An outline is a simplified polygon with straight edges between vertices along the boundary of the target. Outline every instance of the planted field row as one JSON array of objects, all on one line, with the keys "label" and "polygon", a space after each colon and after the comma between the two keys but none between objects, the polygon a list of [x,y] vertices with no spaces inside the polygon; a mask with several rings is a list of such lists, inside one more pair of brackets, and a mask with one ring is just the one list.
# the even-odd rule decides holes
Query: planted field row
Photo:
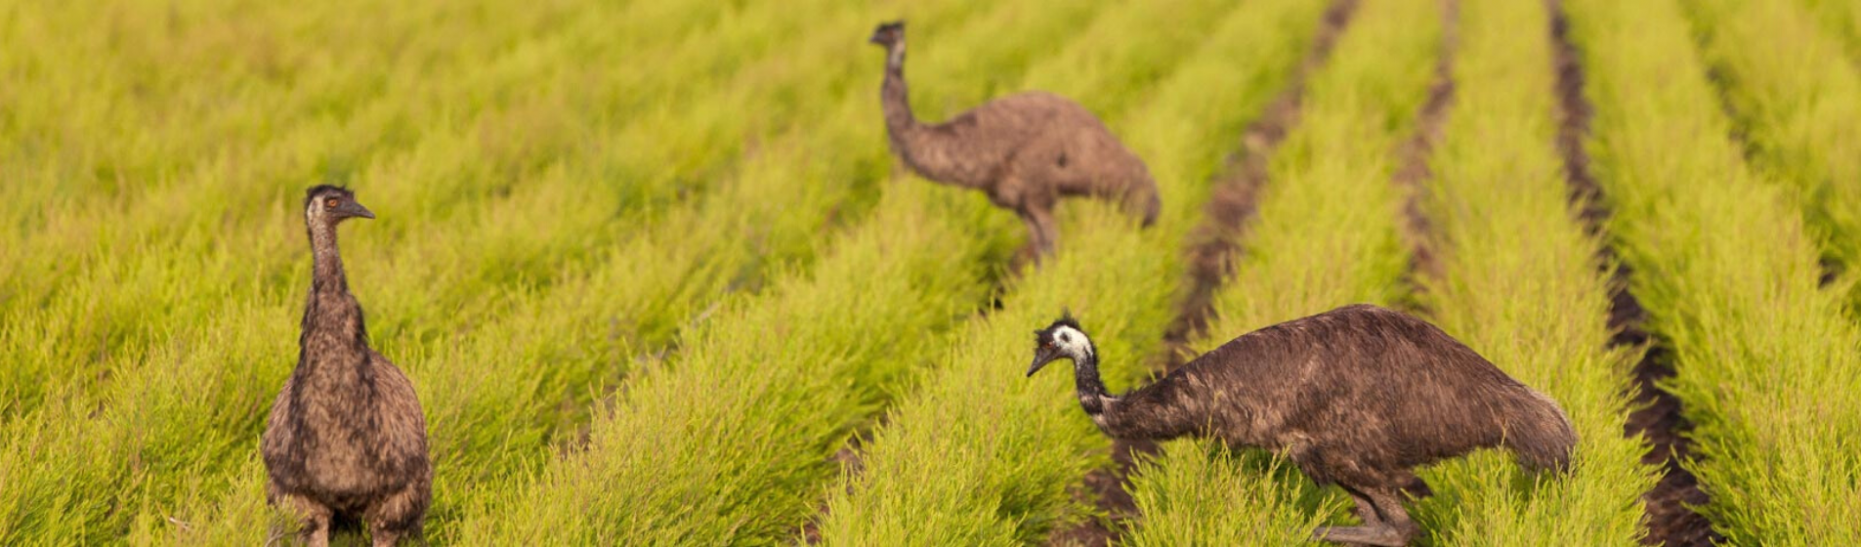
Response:
[{"label": "planted field row", "polygon": [[[941,339],[936,333],[984,302],[988,264],[998,264],[1013,228],[971,196],[921,183],[888,188],[885,204],[873,218],[835,241],[833,256],[812,275],[784,276],[768,296],[741,302],[738,311],[715,319],[666,364],[624,385],[612,408],[597,414],[587,447],[548,464],[537,480],[522,480],[459,523],[463,542],[587,541],[628,543],[726,538],[747,542],[768,541],[797,533],[834,466],[829,456],[896,391],[905,374]],[[1095,63],[1104,32],[1128,32],[1148,9],[1158,13],[1182,6],[1130,4],[1097,14],[1076,10],[1046,10],[1096,18],[1075,47],[1033,69],[1035,74],[1062,62],[1101,70],[1101,83],[1134,96],[1146,86],[1134,76],[1155,63]],[[862,144],[843,147],[885,157],[876,111],[867,107],[860,115],[829,120],[819,130],[870,135]],[[1078,25],[1054,24],[999,52],[1028,51]],[[937,44],[980,44],[931,34],[932,55],[953,54]],[[655,451],[637,450],[642,439],[650,439]]]},{"label": "planted field row", "polygon": [[1652,484],[1653,468],[1641,465],[1642,442],[1624,436],[1630,363],[1640,348],[1611,347],[1609,282],[1596,265],[1602,242],[1587,233],[1578,216],[1585,203],[1571,203],[1555,142],[1558,126],[1549,12],[1538,3],[1461,2],[1458,44],[1454,61],[1455,98],[1441,145],[1431,160],[1436,175],[1423,208],[1432,222],[1439,276],[1421,280],[1421,302],[1434,322],[1518,380],[1556,400],[1571,419],[1579,440],[1570,470],[1560,476],[1522,471],[1510,454],[1492,450],[1444,463],[1422,474],[1436,494],[1414,504],[1416,517],[1433,536],[1431,544],[1556,545],[1628,545],[1642,534],[1640,497]]},{"label": "planted field row", "polygon": [[1854,486],[1861,464],[1851,440],[1861,433],[1861,414],[1851,394],[1861,387],[1861,333],[1845,315],[1843,295],[1818,290],[1818,248],[1785,185],[1765,179],[1745,164],[1690,40],[1685,17],[1676,2],[1623,3],[1583,0],[1568,4],[1592,84],[1588,92],[1596,107],[1594,151],[1614,213],[1610,225],[1624,261],[1636,271],[1631,288],[1650,314],[1649,328],[1672,350],[1677,375],[1664,385],[1684,402],[1684,413],[1694,424],[1695,459],[1685,463],[1712,498],[1703,510],[1730,542],[1759,545],[1837,545],[1861,541],[1861,508]]},{"label": "planted field row", "polygon": [[[586,276],[566,280],[506,320],[480,328],[482,334],[434,359],[440,362],[481,363],[460,369],[460,374],[436,377],[426,401],[435,437],[434,453],[442,457],[430,537],[443,543],[458,540],[457,519],[468,518],[472,510],[515,496],[509,477],[528,474],[553,453],[548,446],[571,439],[586,422],[586,407],[639,363],[656,362],[676,331],[710,316],[726,293],[762,283],[762,272],[802,263],[831,237],[833,225],[861,219],[874,183],[886,170],[885,148],[868,146],[879,138],[867,94],[856,92],[811,116],[820,124],[768,143],[698,211],[675,211],[611,253],[609,260]],[[258,520],[264,511],[257,494],[257,461],[247,462],[254,478],[230,500],[235,519],[210,518],[209,522]],[[1026,60],[1018,53],[991,55],[1001,49],[975,48],[983,57],[964,69],[989,74],[1018,71]],[[985,33],[1016,15],[1013,9],[974,13],[961,28],[967,33]],[[945,15],[970,10],[959,4],[943,4],[918,19],[931,24],[960,22]],[[1049,38],[1070,23],[1063,17],[1023,35],[1028,41]],[[860,72],[865,63],[836,60],[836,69]],[[251,533],[235,524],[217,531],[230,534]],[[458,432],[451,443],[439,441],[445,431]],[[1001,46],[1016,51],[1017,42]]]},{"label": "planted field row", "polygon": [[[110,519],[85,526],[86,532],[113,536],[136,512],[120,509],[130,500],[143,506],[148,522],[162,525],[174,498],[216,499],[240,462],[247,462],[270,396],[288,369],[293,322],[289,321],[303,283],[292,273],[269,273],[281,287],[255,294],[235,293],[190,329],[171,333],[162,347],[126,350],[142,367],[118,373],[112,388],[95,396],[109,402],[100,416],[88,417],[84,405],[69,404],[8,433],[22,445],[62,454],[61,458],[25,459],[7,467],[8,475],[18,474],[8,495],[20,510],[12,518],[52,515],[81,522],[86,518]],[[440,251],[418,245],[378,245],[369,253],[371,238],[354,237],[350,252],[367,258],[378,256],[400,268],[384,268],[394,275],[369,275],[383,269],[357,267],[357,285],[365,302],[392,321],[375,321],[384,352],[399,358],[422,388],[430,412],[448,410],[448,398],[435,396],[428,388],[488,384],[486,360],[499,364],[512,374],[538,378],[524,372],[534,363],[510,361],[511,354],[480,354],[439,362],[450,367],[429,368],[431,355],[456,348],[479,322],[497,322],[500,315],[473,312],[488,301],[508,304],[543,294],[551,285],[535,281],[582,265],[571,257],[601,258],[594,245],[605,236],[595,234],[640,221],[610,219],[619,189],[651,186],[590,184],[605,177],[559,168],[515,190],[515,197],[485,205],[484,219],[422,219],[422,215],[402,214],[363,194],[387,220],[413,216],[408,223],[421,226]],[[436,453],[448,449],[448,440],[464,440],[451,446],[480,459],[441,469],[484,471],[475,463],[513,460],[512,454],[493,450],[482,455],[467,448],[489,446],[537,451],[546,441],[533,436],[553,425],[537,412],[509,412],[508,408],[488,406],[450,412],[464,429],[436,429]],[[831,97],[843,95],[852,72],[851,52],[819,65],[838,70],[839,78],[819,78],[768,70],[750,71],[716,96],[750,100],[769,90],[806,83]],[[847,204],[836,200],[798,211],[785,224],[795,225],[776,237],[746,238],[743,232],[711,231],[711,241],[757,241],[759,246],[796,248],[795,239],[815,237],[822,212]],[[580,343],[567,346],[594,356],[580,363],[608,364],[631,340],[616,344],[609,319],[585,316],[588,322],[576,325]],[[587,368],[545,381],[531,396],[530,408],[551,408],[563,397],[586,397]],[[647,169],[647,157],[618,156],[595,162],[599,169],[642,162],[633,172],[670,173],[636,181],[657,183],[669,196],[682,181],[676,169]],[[66,500],[49,497],[73,485],[113,494]],[[468,426],[501,420],[540,424],[509,430],[477,430]],[[793,114],[802,115],[847,103],[806,101]],[[784,188],[808,188],[814,181],[798,180],[788,185],[740,185],[755,191]],[[821,201],[843,196],[851,188],[837,185],[839,192],[800,193]],[[301,251],[289,251],[280,268],[301,269]],[[273,237],[286,242],[303,236],[287,223]],[[188,473],[145,472],[125,462],[142,462],[157,469],[188,469]],[[397,331],[400,325],[420,327],[405,349],[396,345],[408,335]],[[716,299],[715,291],[700,290],[680,295],[690,299]],[[661,132],[695,118],[665,117]],[[635,305],[668,295],[643,294],[620,305]],[[812,52],[841,52],[844,48],[824,48],[825,39],[816,39]],[[681,272],[656,272],[648,268],[645,273],[679,281]],[[577,300],[597,312],[606,300]],[[510,285],[534,282],[529,290],[513,291]],[[752,193],[738,197],[739,204],[760,198]],[[534,327],[515,318],[505,326]],[[716,118],[715,105],[699,111]],[[521,381],[495,384],[519,389]],[[756,268],[727,273],[744,277]],[[617,169],[599,175],[632,175]],[[675,150],[647,148],[646,152],[669,153]],[[41,523],[20,523],[28,531]],[[868,15],[853,14],[861,25]],[[971,10],[945,10],[958,16]],[[378,294],[368,286],[389,288]],[[257,489],[240,494],[256,498]]]},{"label": "planted field row", "polygon": [[[1848,274],[1844,283],[1852,283],[1861,271],[1861,127],[1851,122],[1861,118],[1861,65],[1844,55],[1840,43],[1821,31],[1809,16],[1792,3],[1737,0],[1694,0],[1686,3],[1705,54],[1731,101],[1746,142],[1755,151],[1755,165],[1794,190],[1787,194],[1801,204],[1809,223],[1825,248],[1825,255]],[[1851,307],[1861,303],[1851,298]]]},{"label": "planted field row", "polygon": [[1056,259],[1012,283],[1001,308],[966,326],[912,395],[904,400],[861,451],[859,464],[833,492],[819,530],[825,544],[861,545],[942,542],[996,545],[1038,540],[1059,525],[1091,517],[1068,493],[1090,470],[1106,465],[1106,441],[1077,410],[1063,370],[1025,380],[1017,367],[1031,355],[1030,330],[1045,326],[1069,307],[1083,319],[1103,353],[1116,360],[1108,371],[1116,384],[1128,385],[1146,372],[1141,360],[1154,352],[1170,312],[1171,283],[1184,275],[1179,253],[1190,215],[1209,194],[1204,186],[1246,123],[1263,108],[1301,59],[1324,6],[1306,2],[1270,1],[1245,4],[1217,21],[1209,36],[1142,107],[1112,123],[1128,143],[1147,159],[1167,203],[1156,227],[1140,231],[1106,207],[1078,206],[1064,214],[1064,241]]},{"label": "planted field row", "polygon": [[[139,346],[171,335],[172,324],[193,325],[198,315],[213,315],[224,302],[299,288],[281,272],[298,271],[300,232],[292,221],[277,223],[279,206],[294,212],[303,180],[367,180],[368,199],[394,220],[372,227],[386,236],[351,241],[350,255],[395,257],[398,272],[408,264],[432,273],[420,286],[440,289],[480,275],[540,284],[643,223],[638,212],[674,203],[725,172],[751,139],[808,112],[795,112],[794,97],[845,89],[851,69],[827,79],[789,69],[792,58],[816,58],[829,67],[850,67],[850,55],[825,37],[751,66],[695,99],[751,107],[745,116],[712,106],[690,107],[676,85],[630,86],[637,71],[579,73],[563,51],[573,39],[544,37],[541,45],[520,48],[477,72],[446,79],[466,82],[440,93],[407,97],[455,105],[468,115],[382,105],[419,136],[400,154],[385,146],[370,147],[368,156],[351,158],[344,138],[305,130],[317,143],[287,141],[253,153],[263,159],[290,153],[265,171],[210,174],[138,200],[118,216],[101,206],[87,226],[61,219],[44,249],[29,249],[23,271],[59,273],[19,277],[40,285],[32,300],[21,299],[4,337],[22,350],[9,354],[2,390],[18,389],[19,411],[32,409],[42,386],[76,379],[71,395],[84,395],[92,378],[120,376]],[[453,310],[461,298],[487,304],[479,287],[456,290],[386,291],[386,295]],[[384,340],[415,324],[453,333],[452,325],[405,322],[412,314],[377,314]],[[698,44],[645,49],[646,54],[732,56]],[[585,87],[638,89],[643,98],[626,102],[575,90]],[[641,105],[613,116],[577,117],[608,101]],[[533,207],[560,211],[541,220],[511,212]],[[353,130],[363,133],[383,130],[364,120]],[[692,59],[692,66],[719,65],[717,60]]]}]

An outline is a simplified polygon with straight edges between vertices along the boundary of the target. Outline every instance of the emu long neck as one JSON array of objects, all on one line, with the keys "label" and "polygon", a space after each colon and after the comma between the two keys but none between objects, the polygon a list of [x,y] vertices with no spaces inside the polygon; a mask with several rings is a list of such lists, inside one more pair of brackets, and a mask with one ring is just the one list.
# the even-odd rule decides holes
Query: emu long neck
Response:
[{"label": "emu long neck", "polygon": [[895,146],[903,151],[903,140],[906,135],[918,129],[920,125],[911,109],[904,72],[905,45],[901,42],[889,48],[882,94],[882,102],[889,135]]},{"label": "emu long neck", "polygon": [[349,292],[337,243],[334,223],[313,221],[308,224],[313,257],[313,283],[302,324],[300,369],[324,370],[353,370],[366,362],[368,353],[364,320],[359,304]]},{"label": "emu long neck", "polygon": [[1107,409],[1108,403],[1115,401],[1102,381],[1098,367],[1098,361],[1095,352],[1079,360],[1075,363],[1076,388],[1080,402],[1085,412],[1097,422],[1103,424],[1101,418]]},{"label": "emu long neck", "polygon": [[1110,394],[1100,379],[1096,352],[1076,364],[1076,380],[1078,396],[1085,411],[1102,432],[1114,438],[1131,439],[1166,440],[1205,431],[1212,418],[1204,397],[1186,391],[1181,377],[1168,377],[1119,396]]},{"label": "emu long neck", "polygon": [[347,293],[346,275],[338,246],[335,226],[331,223],[312,220],[307,224],[313,257],[313,293],[334,292]]}]

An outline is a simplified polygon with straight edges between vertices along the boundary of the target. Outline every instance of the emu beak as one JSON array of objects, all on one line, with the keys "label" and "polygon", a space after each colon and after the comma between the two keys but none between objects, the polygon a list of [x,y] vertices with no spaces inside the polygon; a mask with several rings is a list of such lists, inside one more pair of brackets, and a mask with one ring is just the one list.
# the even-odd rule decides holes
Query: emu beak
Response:
[{"label": "emu beak", "polygon": [[1031,365],[1026,374],[1029,378],[1049,363],[1057,358],[1052,352],[1043,348],[1038,350]]},{"label": "emu beak", "polygon": [[375,215],[369,210],[357,202],[349,200],[338,210],[346,216],[370,219],[376,219]]}]

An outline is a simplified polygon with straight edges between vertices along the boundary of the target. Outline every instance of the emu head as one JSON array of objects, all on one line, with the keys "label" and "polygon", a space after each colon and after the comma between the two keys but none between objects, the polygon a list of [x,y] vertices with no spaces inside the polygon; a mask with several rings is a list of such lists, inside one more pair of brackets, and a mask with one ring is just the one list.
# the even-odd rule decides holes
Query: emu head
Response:
[{"label": "emu head", "polygon": [[1050,362],[1063,358],[1072,360],[1075,364],[1094,357],[1095,347],[1077,321],[1067,312],[1047,328],[1035,331],[1037,344],[1033,361],[1026,375],[1030,377]]},{"label": "emu head", "polygon": [[306,221],[315,224],[326,224],[333,225],[345,219],[356,217],[371,219],[375,218],[374,214],[355,200],[353,192],[345,188],[328,185],[320,185],[307,190],[305,205]]},{"label": "emu head", "polygon": [[878,26],[870,37],[869,42],[891,50],[904,44],[904,20],[886,22]]}]

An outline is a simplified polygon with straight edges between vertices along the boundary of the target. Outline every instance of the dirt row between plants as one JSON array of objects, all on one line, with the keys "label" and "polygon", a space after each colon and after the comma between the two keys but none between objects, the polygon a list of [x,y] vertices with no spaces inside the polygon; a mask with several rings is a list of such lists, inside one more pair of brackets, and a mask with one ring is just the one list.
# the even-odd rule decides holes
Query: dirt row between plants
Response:
[{"label": "dirt row between plants", "polygon": [[[1646,505],[1644,522],[1648,529],[1643,544],[1676,547],[1712,545],[1725,539],[1713,531],[1707,518],[1686,506],[1706,504],[1708,497],[1692,474],[1678,464],[1680,460],[1690,456],[1690,443],[1684,434],[1693,427],[1681,414],[1681,401],[1658,386],[1660,380],[1675,374],[1666,350],[1658,345],[1650,345],[1651,337],[1643,327],[1647,313],[1627,288],[1632,271],[1624,264],[1619,264],[1610,245],[1600,247],[1605,266],[1613,263],[1609,325],[1615,333],[1610,344],[1619,347],[1649,347],[1634,368],[1635,408],[1627,421],[1625,435],[1645,437],[1651,446],[1641,461],[1662,467],[1662,478],[1642,497]],[[1571,199],[1580,209],[1579,215],[1592,234],[1603,234],[1610,213],[1601,188],[1590,169],[1590,161],[1584,146],[1594,111],[1584,94],[1585,81],[1578,50],[1568,36],[1568,19],[1560,0],[1546,0],[1551,13],[1561,121],[1558,139]]]},{"label": "dirt row between plants", "polygon": [[1271,156],[1298,122],[1307,79],[1327,62],[1337,39],[1346,30],[1360,0],[1333,0],[1305,58],[1276,98],[1245,131],[1240,148],[1227,159],[1205,210],[1205,221],[1191,233],[1187,252],[1188,288],[1175,321],[1166,332],[1163,370],[1172,369],[1193,356],[1187,342],[1206,329],[1213,310],[1213,296],[1233,267],[1243,249],[1240,244],[1256,211],[1257,194],[1266,186]]},{"label": "dirt row between plants", "polygon": [[[1454,57],[1459,44],[1458,36],[1459,0],[1443,0],[1443,22],[1440,49],[1428,97],[1418,113],[1415,131],[1399,147],[1397,153],[1399,167],[1391,179],[1406,195],[1403,206],[1403,238],[1410,251],[1410,261],[1403,281],[1417,293],[1421,288],[1419,278],[1441,278],[1440,263],[1435,253],[1436,235],[1426,212],[1428,193],[1427,183],[1434,175],[1430,162],[1435,147],[1440,141],[1454,100],[1455,86],[1453,75]],[[1409,307],[1420,308],[1419,299],[1411,299]]]},{"label": "dirt row between plants", "polygon": [[[1440,258],[1435,256],[1435,222],[1427,220],[1427,180],[1435,179],[1435,169],[1429,164],[1453,106],[1453,55],[1461,43],[1459,36],[1459,21],[1461,17],[1461,2],[1457,0],[1442,0],[1440,31],[1440,55],[1435,62],[1435,81],[1427,87],[1427,102],[1422,102],[1422,112],[1417,113],[1413,133],[1396,149],[1397,171],[1390,179],[1405,195],[1401,212],[1403,244],[1409,247],[1409,272],[1403,273],[1403,281],[1416,295],[1423,291],[1420,279],[1440,279]],[[1423,311],[1419,298],[1410,298],[1405,304],[1412,311]]]},{"label": "dirt row between plants", "polygon": [[[1244,131],[1240,148],[1226,159],[1205,209],[1205,221],[1191,232],[1187,251],[1188,291],[1179,304],[1177,318],[1165,333],[1162,356],[1155,359],[1160,374],[1184,363],[1193,354],[1188,341],[1205,330],[1213,307],[1212,298],[1242,250],[1239,242],[1246,236],[1246,229],[1255,212],[1257,196],[1268,180],[1269,159],[1297,123],[1307,79],[1325,64],[1336,42],[1348,26],[1361,0],[1333,0],[1324,14],[1310,48],[1279,94]],[[1089,473],[1076,494],[1082,500],[1090,500],[1107,519],[1095,519],[1055,531],[1047,540],[1048,546],[1108,546],[1138,513],[1134,500],[1126,489],[1126,480],[1140,454],[1156,454],[1155,443],[1117,441],[1112,448],[1114,466]]]}]

